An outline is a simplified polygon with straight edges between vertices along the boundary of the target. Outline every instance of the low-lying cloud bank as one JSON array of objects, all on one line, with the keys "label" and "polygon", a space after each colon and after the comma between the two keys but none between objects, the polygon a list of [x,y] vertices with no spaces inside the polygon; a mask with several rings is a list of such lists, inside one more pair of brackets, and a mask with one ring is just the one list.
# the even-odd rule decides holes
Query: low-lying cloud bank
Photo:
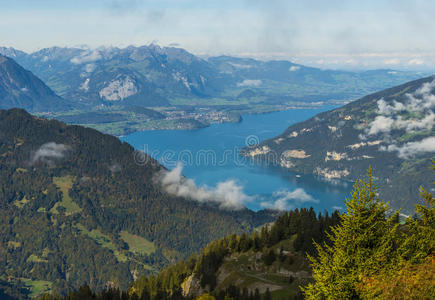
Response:
[{"label": "low-lying cloud bank", "polygon": [[205,185],[199,186],[191,179],[185,178],[182,174],[183,165],[179,162],[176,167],[170,171],[162,171],[155,179],[164,189],[168,193],[172,195],[183,197],[203,203],[217,203],[221,209],[237,210],[245,208],[246,204],[255,200],[259,201],[262,208],[278,210],[289,210],[297,208],[306,203],[319,203],[319,200],[314,198],[301,188],[297,188],[292,191],[285,189],[279,190],[274,192],[269,200],[265,200],[257,196],[250,196],[244,193],[243,187],[234,180],[227,180],[222,182],[218,182],[216,186],[212,187]]},{"label": "low-lying cloud bank", "polygon": [[375,135],[381,133],[389,134],[393,130],[404,130],[407,132],[411,132],[421,130],[431,130],[435,122],[435,113],[429,112],[426,116],[421,119],[403,119],[400,115],[395,118],[381,116],[377,116],[374,121],[370,124],[370,128],[368,131],[368,135]]},{"label": "low-lying cloud bank", "polygon": [[300,188],[296,189],[292,191],[285,189],[274,192],[272,196],[273,200],[269,201],[262,202],[261,205],[262,207],[271,209],[280,210],[289,210],[294,209],[301,206],[301,204],[306,203],[318,203],[319,201],[310,195],[306,193],[304,189]]},{"label": "low-lying cloud bank", "polygon": [[407,93],[405,101],[401,102],[395,100],[390,104],[383,99],[377,100],[378,108],[377,113],[379,114],[368,126],[365,130],[365,134],[360,135],[361,139],[367,139],[368,137],[381,134],[383,142],[389,144],[388,146],[382,145],[379,150],[384,151],[397,152],[398,156],[405,159],[424,153],[435,152],[435,137],[429,137],[419,141],[405,143],[400,145],[397,141],[392,138],[391,132],[395,130],[403,130],[407,133],[411,133],[419,131],[432,131],[435,124],[435,96],[434,92],[435,88],[435,80],[425,83],[413,93]]},{"label": "low-lying cloud bank", "polygon": [[406,143],[400,146],[394,144],[387,146],[381,146],[380,150],[383,151],[397,152],[398,157],[406,159],[420,154],[431,152],[435,152],[435,137],[429,137],[419,141]]},{"label": "low-lying cloud bank", "polygon": [[36,152],[32,155],[31,159],[31,163],[32,165],[39,161],[42,161],[49,164],[53,164],[54,163],[54,159],[62,159],[66,154],[70,147],[64,144],[60,144],[53,142],[49,142],[40,146]]},{"label": "low-lying cloud bank", "polygon": [[[369,125],[366,131],[366,135],[375,135],[381,133],[388,135],[392,130],[399,129],[399,130],[403,129],[408,132],[425,129],[427,130],[431,130],[435,123],[435,115],[433,111],[435,108],[435,95],[432,93],[435,88],[435,80],[425,83],[413,93],[406,94],[406,99],[403,103],[395,100],[390,105],[383,99],[381,99],[377,102],[378,106],[378,116]],[[414,113],[417,117],[404,118],[398,114],[403,112]]]},{"label": "low-lying cloud bank", "polygon": [[79,56],[75,57],[70,60],[72,64],[77,64],[92,63],[102,59],[102,57],[101,53],[97,50],[93,50],[91,51],[87,51],[82,54]]},{"label": "low-lying cloud bank", "polygon": [[254,87],[259,86],[263,83],[262,82],[261,80],[254,80],[246,79],[236,85],[239,87]]},{"label": "low-lying cloud bank", "polygon": [[243,186],[239,185],[235,180],[229,180],[217,183],[216,187],[202,186],[197,186],[193,180],[185,178],[182,174],[183,165],[179,162],[174,170],[161,172],[156,179],[160,182],[165,191],[170,194],[191,199],[200,202],[205,203],[207,202],[219,204],[220,208],[225,209],[238,210],[244,208],[246,203],[252,201],[253,197],[246,195],[243,191]]}]

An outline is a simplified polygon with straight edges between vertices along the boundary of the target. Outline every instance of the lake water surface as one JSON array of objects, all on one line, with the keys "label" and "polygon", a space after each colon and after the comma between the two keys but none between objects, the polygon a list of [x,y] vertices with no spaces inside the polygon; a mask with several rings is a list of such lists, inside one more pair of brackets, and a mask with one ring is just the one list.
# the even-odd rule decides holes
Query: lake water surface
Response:
[{"label": "lake water surface", "polygon": [[193,179],[198,186],[206,185],[211,189],[216,186],[218,182],[233,180],[243,187],[243,192],[250,196],[251,200],[245,203],[247,207],[256,210],[272,205],[288,208],[307,207],[313,206],[319,212],[326,210],[331,211],[344,207],[344,199],[349,196],[352,185],[344,182],[329,182],[311,175],[296,174],[280,168],[269,168],[256,165],[245,158],[238,155],[239,150],[248,144],[252,144],[279,135],[290,125],[307,119],[327,109],[297,109],[258,115],[245,115],[241,123],[234,123],[214,124],[206,128],[195,130],[165,130],[137,132],[121,138],[138,149],[148,153],[169,169],[173,169],[180,160],[183,164],[183,174],[187,177]]}]

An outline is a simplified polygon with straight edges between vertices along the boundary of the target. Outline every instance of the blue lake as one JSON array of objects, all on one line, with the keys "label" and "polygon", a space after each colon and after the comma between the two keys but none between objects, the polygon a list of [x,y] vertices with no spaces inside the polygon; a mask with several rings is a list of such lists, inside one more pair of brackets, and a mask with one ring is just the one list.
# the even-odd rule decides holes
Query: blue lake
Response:
[{"label": "blue lake", "polygon": [[206,128],[195,130],[165,130],[137,132],[121,138],[137,149],[145,151],[169,169],[173,169],[180,160],[183,165],[183,174],[187,177],[193,179],[198,186],[206,185],[210,189],[216,186],[218,182],[233,180],[243,187],[243,192],[251,197],[250,201],[246,202],[246,206],[254,210],[258,210],[279,200],[285,208],[308,207],[312,206],[319,212],[326,210],[331,211],[344,207],[345,198],[349,196],[353,184],[342,182],[332,182],[310,175],[296,174],[280,168],[269,168],[253,164],[250,160],[238,155],[240,149],[249,144],[276,136],[283,132],[289,125],[305,120],[328,108],[321,109],[297,109],[258,115],[245,115],[241,123],[234,123],[214,124]]}]

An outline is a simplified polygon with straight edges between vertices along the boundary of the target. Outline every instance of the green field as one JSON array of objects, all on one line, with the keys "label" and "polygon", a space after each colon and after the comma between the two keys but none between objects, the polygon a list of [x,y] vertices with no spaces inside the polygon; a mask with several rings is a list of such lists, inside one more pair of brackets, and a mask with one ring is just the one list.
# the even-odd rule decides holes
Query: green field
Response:
[{"label": "green field", "polygon": [[134,257],[134,254],[144,255],[148,255],[156,251],[156,248],[154,244],[146,239],[136,235],[131,234],[125,231],[121,231],[120,235],[121,239],[125,241],[128,244],[129,248],[128,250],[123,250],[119,248],[109,236],[103,233],[97,229],[89,230],[85,228],[82,224],[79,223],[74,226],[83,234],[86,235],[92,239],[98,244],[112,251],[115,256],[119,262],[124,262],[131,261],[143,266],[142,267],[146,270],[153,271],[153,267],[144,263],[138,259]]},{"label": "green field", "polygon": [[69,191],[72,187],[74,178],[71,176],[64,176],[62,177],[54,177],[53,179],[53,183],[61,190],[62,194],[62,200],[61,202],[57,202],[49,212],[56,213],[54,214],[59,213],[58,208],[59,207],[64,207],[65,209],[65,214],[67,215],[71,215],[73,214],[81,211],[81,209],[71,198],[69,194]]},{"label": "green field", "polygon": [[32,254],[28,257],[27,262],[45,263],[49,262],[48,261],[37,256],[38,255]]},{"label": "green field", "polygon": [[98,229],[94,229],[90,231],[85,228],[82,224],[79,223],[75,225],[81,232],[81,233],[86,235],[91,238],[98,244],[112,251],[120,263],[121,262],[126,262],[128,259],[124,254],[120,252],[117,246],[115,245],[110,237],[104,234],[99,230]]},{"label": "green field", "polygon": [[128,233],[127,231],[121,231],[120,233],[120,237],[127,243],[129,247],[129,251],[139,254],[144,255],[149,255],[155,252],[156,248],[153,242],[151,242],[144,238],[140,236]]},{"label": "green field", "polygon": [[29,291],[28,297],[31,298],[35,298],[40,295],[46,293],[50,293],[52,288],[52,282],[48,281],[38,280],[34,280],[26,278],[20,278],[18,279],[13,279],[13,281],[21,281]]}]

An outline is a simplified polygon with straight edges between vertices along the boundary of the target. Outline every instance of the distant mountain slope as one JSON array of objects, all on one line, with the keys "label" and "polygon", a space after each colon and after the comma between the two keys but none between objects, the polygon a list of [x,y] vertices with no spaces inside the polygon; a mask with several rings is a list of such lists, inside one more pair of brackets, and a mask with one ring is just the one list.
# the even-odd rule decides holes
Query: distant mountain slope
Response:
[{"label": "distant mountain slope", "polygon": [[[275,105],[298,101],[306,102],[336,100],[349,100],[371,92],[418,78],[418,74],[414,72],[403,72],[388,70],[378,70],[367,72],[350,72],[318,69],[292,63],[288,61],[260,61],[252,59],[224,56],[202,59],[180,48],[149,45],[139,47],[86,49],[51,47],[29,54],[10,48],[0,48],[0,53],[14,56],[18,62],[39,76],[55,91],[64,98],[71,99],[86,105],[115,105],[166,106],[170,104],[209,104],[209,100],[229,101],[242,103]],[[249,97],[243,97],[244,90],[251,90]]]},{"label": "distant mountain slope", "polygon": [[232,78],[232,84],[234,88],[255,89],[259,95],[266,96],[269,102],[301,101],[307,102],[335,100],[351,100],[371,92],[393,86],[420,77],[416,72],[410,72],[396,71],[385,69],[357,72],[313,68],[283,60],[261,61],[248,58],[239,58],[227,56],[211,57],[207,60],[222,73]]},{"label": "distant mountain slope", "polygon": [[12,59],[0,54],[0,108],[4,109],[16,107],[26,109],[30,111],[54,111],[71,109],[72,105],[58,96],[38,78],[29,71],[26,70],[19,65]]},{"label": "distant mountain slope", "polygon": [[21,282],[37,291],[43,288],[60,291],[77,287],[85,282],[95,289],[113,285],[124,288],[139,275],[157,271],[170,262],[194,252],[212,240],[231,233],[248,231],[274,219],[274,214],[265,211],[256,213],[246,209],[236,210],[222,210],[212,204],[202,204],[186,198],[171,196],[162,189],[160,179],[165,169],[147,155],[137,152],[129,145],[112,136],[78,126],[69,126],[57,121],[37,118],[20,109],[0,110],[0,282],[7,281],[11,284]]},{"label": "distant mountain slope", "polygon": [[393,208],[402,208],[405,213],[413,212],[413,207],[420,185],[429,189],[432,182],[429,169],[431,157],[435,155],[435,134],[433,129],[435,122],[435,77],[427,77],[370,95],[337,109],[320,114],[306,121],[290,126],[283,134],[254,146],[243,150],[243,154],[263,162],[276,164],[293,172],[312,173],[331,179],[355,180],[370,165],[372,166],[381,197],[390,202]]}]

